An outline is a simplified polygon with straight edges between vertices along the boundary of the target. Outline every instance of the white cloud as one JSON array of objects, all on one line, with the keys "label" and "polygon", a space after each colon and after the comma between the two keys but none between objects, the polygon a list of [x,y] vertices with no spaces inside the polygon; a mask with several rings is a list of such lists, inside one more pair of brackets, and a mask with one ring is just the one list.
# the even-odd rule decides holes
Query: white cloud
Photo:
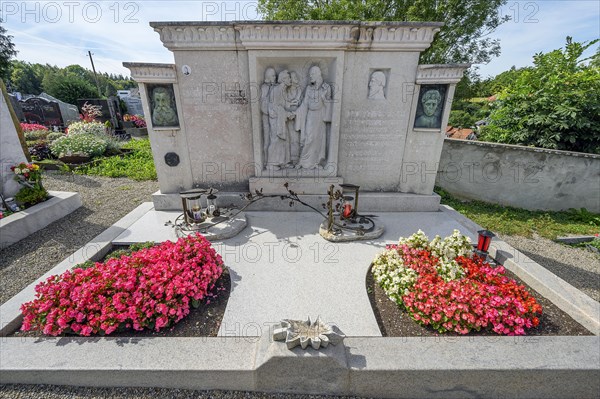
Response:
[{"label": "white cloud", "polygon": [[[72,64],[90,67],[87,51],[92,50],[97,69],[103,72],[129,74],[128,70],[121,65],[125,61],[173,63],[173,54],[163,47],[158,36],[149,25],[149,21],[226,20],[257,19],[255,0],[235,1],[112,1],[48,1],[28,2],[3,0],[0,4],[0,15],[19,52],[18,59],[30,62],[57,65],[62,67]],[[482,76],[493,75],[508,69],[513,65],[520,66],[530,65],[534,54],[541,51],[545,52],[563,46],[567,35],[573,36],[576,41],[590,40],[600,36],[600,3],[595,1],[576,0],[570,1],[510,1],[501,11],[513,17],[513,21],[507,22],[490,36],[501,38],[502,55],[480,69]]]}]

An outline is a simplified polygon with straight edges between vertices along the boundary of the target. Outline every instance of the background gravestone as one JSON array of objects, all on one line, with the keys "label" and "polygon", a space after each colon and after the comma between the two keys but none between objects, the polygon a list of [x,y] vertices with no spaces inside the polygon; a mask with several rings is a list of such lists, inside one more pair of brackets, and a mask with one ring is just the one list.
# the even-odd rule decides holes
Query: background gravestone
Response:
[{"label": "background gravestone", "polygon": [[24,119],[29,123],[34,123],[46,126],[46,127],[59,126],[64,126],[59,104],[54,101],[50,101],[44,98],[38,97],[33,97],[20,102],[24,115]]},{"label": "background gravestone", "polygon": [[97,119],[104,124],[108,120],[114,128],[119,127],[121,119],[119,109],[119,102],[118,97],[112,96],[107,99],[79,99],[77,104],[80,111],[85,104],[86,103],[102,107],[101,108],[101,114]]},{"label": "background gravestone", "polygon": [[76,105],[70,104],[62,101],[46,93],[41,93],[38,97],[54,102],[56,102],[59,106],[60,111],[64,125],[67,126],[72,122],[76,122],[80,120],[79,115],[79,111]]},{"label": "background gravestone", "polygon": [[8,96],[10,100],[13,109],[15,113],[18,120],[20,121],[24,121],[24,115],[19,100],[16,96],[9,93]]},{"label": "background gravestone", "polygon": [[127,113],[131,115],[144,115],[141,97],[138,89],[135,88],[130,90],[122,90],[117,93],[119,97],[125,104],[127,109]]},{"label": "background gravestone", "polygon": [[28,161],[24,151],[24,145],[19,136],[17,125],[18,121],[9,100],[4,83],[0,80],[1,91],[0,100],[0,184],[1,194],[6,198],[12,197],[19,191],[20,186],[14,179],[14,174],[9,167]]}]

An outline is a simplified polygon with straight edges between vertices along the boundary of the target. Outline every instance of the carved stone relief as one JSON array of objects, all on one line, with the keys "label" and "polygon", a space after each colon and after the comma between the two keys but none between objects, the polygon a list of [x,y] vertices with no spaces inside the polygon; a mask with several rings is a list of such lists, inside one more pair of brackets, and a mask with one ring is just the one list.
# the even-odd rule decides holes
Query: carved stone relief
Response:
[{"label": "carved stone relief", "polygon": [[368,99],[373,100],[386,100],[385,91],[387,83],[387,79],[385,73],[380,70],[376,70],[371,74],[368,86],[369,89],[368,94]]},{"label": "carved stone relief", "polygon": [[148,85],[148,93],[151,112],[152,123],[154,127],[172,127],[179,128],[179,123],[173,87],[171,84],[162,84],[160,85]]},{"label": "carved stone relief", "polygon": [[324,83],[320,66],[312,66],[308,72],[308,79],[306,87],[302,88],[297,72],[285,70],[280,71],[275,81],[276,70],[271,67],[265,69],[264,80],[261,86],[260,108],[262,121],[263,145],[263,152],[266,170],[279,170],[288,168],[299,169],[312,169],[323,168],[327,161],[327,138],[328,126],[331,122],[332,104],[332,90],[329,84]]},{"label": "carved stone relief", "polygon": [[442,118],[446,94],[447,85],[422,85],[420,89],[419,100],[416,113],[414,127],[417,128],[425,128],[440,129]]}]

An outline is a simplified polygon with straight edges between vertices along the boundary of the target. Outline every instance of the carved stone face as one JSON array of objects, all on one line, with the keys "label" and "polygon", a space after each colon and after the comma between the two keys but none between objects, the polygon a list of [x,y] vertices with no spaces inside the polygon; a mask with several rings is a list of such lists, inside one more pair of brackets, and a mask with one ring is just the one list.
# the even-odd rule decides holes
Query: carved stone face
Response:
[{"label": "carved stone face", "polygon": [[297,85],[299,82],[299,78],[297,74],[298,73],[292,72],[290,74],[291,80],[294,85]]},{"label": "carved stone face", "polygon": [[310,68],[309,73],[309,80],[311,84],[314,84],[320,81],[321,79],[321,72],[319,67],[315,66],[314,66]]},{"label": "carved stone face", "polygon": [[285,86],[287,87],[291,85],[292,81],[290,75],[288,74],[284,74],[281,78],[281,83]]},{"label": "carved stone face", "polygon": [[170,108],[170,101],[168,93],[160,92],[155,92],[154,95],[154,100],[155,108],[158,109],[163,109]]},{"label": "carved stone face", "polygon": [[439,91],[432,89],[425,92],[421,101],[422,102],[423,112],[426,116],[430,117],[434,116],[439,104],[442,99],[442,97]]},{"label": "carved stone face", "polygon": [[438,105],[438,101],[437,100],[432,98],[428,100],[423,103],[423,110],[426,116],[432,116],[434,115]]},{"label": "carved stone face", "polygon": [[267,83],[274,83],[276,79],[276,74],[274,69],[273,68],[269,68],[265,70],[264,82]]},{"label": "carved stone face", "polygon": [[374,75],[373,73],[369,82],[369,88],[374,89],[385,86],[384,85],[384,83],[380,76],[378,74],[374,73]]}]

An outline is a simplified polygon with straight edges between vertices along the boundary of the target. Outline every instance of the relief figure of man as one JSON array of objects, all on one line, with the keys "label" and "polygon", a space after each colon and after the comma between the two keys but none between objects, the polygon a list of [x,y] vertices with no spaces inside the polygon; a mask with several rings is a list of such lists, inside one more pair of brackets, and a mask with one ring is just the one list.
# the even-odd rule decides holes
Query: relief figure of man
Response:
[{"label": "relief figure of man", "polygon": [[267,149],[267,170],[279,170],[286,167],[290,161],[290,141],[287,123],[288,119],[294,118],[294,114],[286,109],[286,97],[285,92],[291,85],[291,78],[288,70],[279,72],[277,85],[273,86],[271,90],[271,100],[268,104],[268,111],[270,135],[269,142]]},{"label": "relief figure of man", "polygon": [[318,66],[314,66],[309,69],[309,83],[306,88],[302,102],[296,113],[296,120],[295,129],[301,132],[300,137],[301,153],[298,165],[302,168],[309,169],[322,168],[326,160],[327,132],[327,122],[331,122],[331,105],[332,91],[330,86],[323,81],[321,71]]},{"label": "relief figure of man", "polygon": [[[297,110],[301,102],[302,94],[302,89],[299,84],[299,77],[295,71],[290,72],[291,84],[285,91],[286,103],[286,110],[287,110],[293,113]],[[297,167],[299,162],[301,149],[300,146],[300,132],[295,129],[295,120],[288,120],[287,125],[290,141],[290,167]]]},{"label": "relief figure of man", "polygon": [[383,71],[376,71],[372,73],[368,86],[369,90],[368,93],[368,99],[377,100],[385,100],[385,93],[384,93],[386,82],[386,77]]},{"label": "relief figure of man", "polygon": [[269,110],[268,105],[272,100],[271,95],[271,91],[276,82],[276,71],[270,67],[264,71],[264,80],[261,86],[260,103],[260,109],[262,118],[263,144],[263,159],[266,159],[267,155],[267,149],[269,145],[270,134]]}]

